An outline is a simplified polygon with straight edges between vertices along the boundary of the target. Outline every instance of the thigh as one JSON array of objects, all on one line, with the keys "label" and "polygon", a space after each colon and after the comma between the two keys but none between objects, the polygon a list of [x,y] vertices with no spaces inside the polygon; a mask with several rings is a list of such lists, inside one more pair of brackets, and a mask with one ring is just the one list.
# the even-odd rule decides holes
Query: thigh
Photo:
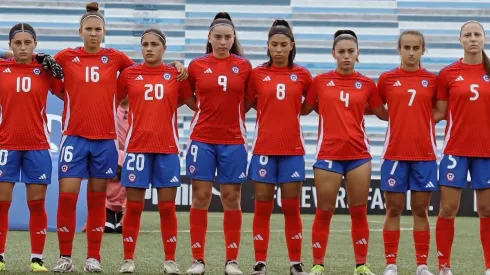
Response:
[{"label": "thigh", "polygon": [[246,146],[243,143],[238,145],[215,145],[216,150],[218,163],[217,170],[217,182],[221,184],[240,184],[246,181],[247,156],[248,158]]},{"label": "thigh", "polygon": [[314,168],[314,181],[316,189],[317,203],[317,208],[318,208],[324,211],[334,211],[340,186],[342,181],[342,174],[318,168]]},{"label": "thigh", "polygon": [[151,183],[152,181],[152,187],[157,188],[163,188],[180,187],[180,162],[178,154],[156,154],[154,157]]},{"label": "thigh", "polygon": [[31,151],[25,151],[22,161],[21,169],[22,173],[22,182],[28,184],[32,183],[37,184],[51,184],[52,165],[52,161],[51,156],[49,150],[33,150]]},{"label": "thigh", "polygon": [[0,201],[12,201],[13,187],[14,189],[15,184],[12,182],[7,182],[1,181],[0,184]]},{"label": "thigh", "polygon": [[188,149],[186,156],[186,174],[189,178],[198,180],[203,181],[214,182],[216,171],[217,163],[217,159],[215,150],[213,145],[200,142],[192,141]]},{"label": "thigh", "polygon": [[29,201],[45,199],[46,196],[47,184],[26,184],[26,195],[27,201]]},{"label": "thigh", "polygon": [[301,182],[305,180],[305,163],[304,156],[279,156],[278,159],[278,182],[280,183]]},{"label": "thigh", "polygon": [[130,188],[134,188],[145,189],[149,188],[150,184],[154,159],[154,155],[150,154],[140,153],[127,153],[124,160],[121,172],[121,186]]},{"label": "thigh", "polygon": [[168,187],[166,188],[160,188],[157,190],[158,198],[158,202],[164,202],[175,201],[177,191],[177,187]]},{"label": "thigh", "polygon": [[408,176],[410,167],[409,162],[404,161],[390,160],[384,159],[381,168],[381,190],[389,192],[394,192],[403,193],[407,192],[409,185],[409,178]]},{"label": "thigh", "polygon": [[348,167],[355,167],[355,168],[347,172],[345,176],[347,196],[348,196],[348,206],[357,206],[366,204],[368,200],[369,195],[369,191],[371,180],[371,161],[365,159],[363,160],[358,160],[352,161],[348,165]]},{"label": "thigh", "polygon": [[88,165],[89,173],[90,178],[107,179],[111,179],[115,177],[117,173],[118,159],[117,140],[90,140],[90,157]]},{"label": "thigh", "polygon": [[467,185],[467,178],[469,166],[468,158],[464,157],[449,155],[444,155],[440,162],[439,169],[439,184],[442,186],[447,186],[459,188],[465,188]]},{"label": "thigh", "polygon": [[88,168],[89,150],[89,140],[81,137],[64,135],[61,142],[60,147],[59,159],[58,166],[58,176],[60,179],[65,178],[88,178],[89,176]]},{"label": "thigh", "polygon": [[345,172],[344,162],[342,161],[328,160],[322,160],[318,159],[313,165],[314,168],[339,174],[344,175],[346,171]]},{"label": "thigh", "polygon": [[253,155],[250,162],[248,173],[248,178],[256,182],[261,182],[265,183],[274,184],[278,183],[278,157],[274,156],[258,155]]},{"label": "thigh", "polygon": [[471,184],[471,188],[476,189],[485,189],[490,188],[490,158],[470,158],[471,165],[470,166]]},{"label": "thigh", "polygon": [[14,150],[6,150],[2,149],[0,152],[0,182],[8,182],[15,183],[20,181],[20,174],[23,152]]},{"label": "thigh", "polygon": [[410,190],[416,191],[427,192],[433,192],[438,190],[437,171],[437,161],[415,161],[411,162],[410,177]]}]

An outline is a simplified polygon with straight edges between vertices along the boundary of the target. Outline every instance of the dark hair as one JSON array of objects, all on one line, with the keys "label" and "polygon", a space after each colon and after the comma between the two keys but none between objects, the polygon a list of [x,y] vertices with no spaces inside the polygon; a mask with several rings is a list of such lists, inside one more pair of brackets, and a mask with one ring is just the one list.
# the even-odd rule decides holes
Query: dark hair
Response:
[{"label": "dark hair", "polygon": [[36,33],[33,27],[30,25],[26,23],[20,23],[15,25],[10,29],[9,34],[9,41],[11,41],[16,34],[22,32],[26,32],[33,36],[34,41],[36,41]]},{"label": "dark hair", "polygon": [[164,46],[165,44],[166,46],[166,37],[164,33],[158,29],[154,28],[151,28],[144,31],[141,36],[141,43],[142,41],[144,36],[148,34],[153,34],[157,36]]},{"label": "dark hair", "polygon": [[[230,26],[233,30],[234,34],[234,40],[231,50],[230,48],[230,53],[240,56],[243,56],[243,51],[241,46],[236,35],[235,28],[230,15],[226,12],[218,12],[214,18],[214,19],[209,28],[209,34],[215,26],[220,25],[226,25]],[[206,53],[210,53],[213,51],[212,46],[208,40],[206,48]]]},{"label": "dark hair", "polygon": [[[420,31],[416,30],[405,30],[399,35],[398,42],[398,49],[401,49],[401,41],[404,35],[413,35],[418,36],[421,38],[422,42],[422,48],[424,52],[425,50],[425,38],[423,34]],[[419,60],[419,67],[422,67],[422,62],[423,61]]]},{"label": "dark hair", "polygon": [[99,6],[97,2],[91,2],[86,5],[86,11],[82,16],[80,20],[80,25],[82,25],[83,21],[89,17],[95,17],[99,18],[105,25],[105,21],[104,18],[100,12],[99,14]]},{"label": "dark hair", "polygon": [[[482,49],[482,63],[485,70],[488,76],[489,75],[490,77],[490,60],[486,53],[484,49]],[[483,26],[480,22],[476,21],[468,21],[462,25],[460,31],[460,36],[461,36],[463,28],[467,25],[471,23],[475,23],[479,25],[481,28],[483,32],[484,37],[485,35],[485,31]]]},{"label": "dark hair", "polygon": [[[293,44],[292,50],[290,52],[288,56],[288,67],[291,68],[293,67],[296,53],[296,49],[294,37],[292,30],[289,24],[286,20],[277,19],[273,23],[269,31],[268,37],[269,41],[272,36],[277,34],[281,34],[286,36],[290,39]],[[267,56],[269,57],[269,61],[265,63],[265,66],[269,67],[271,66],[273,62],[269,49],[267,49]]]},{"label": "dark hair", "polygon": [[[335,50],[336,45],[339,41],[346,40],[350,40],[355,42],[357,49],[358,47],[358,41],[357,36],[355,32],[351,30],[337,30],[334,34],[334,39],[333,43],[332,50]],[[360,59],[356,58],[356,61],[359,62],[359,60]]]}]

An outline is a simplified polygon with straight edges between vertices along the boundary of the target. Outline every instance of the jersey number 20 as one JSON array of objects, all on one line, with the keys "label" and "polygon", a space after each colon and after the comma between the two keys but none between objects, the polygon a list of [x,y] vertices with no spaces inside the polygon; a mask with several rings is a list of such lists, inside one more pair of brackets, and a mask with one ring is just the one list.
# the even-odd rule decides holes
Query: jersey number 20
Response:
[{"label": "jersey number 20", "polygon": [[164,95],[164,85],[162,84],[154,84],[156,85],[150,84],[145,84],[144,87],[146,88],[144,96],[145,98],[145,100],[155,100],[153,99],[159,100],[163,99]]}]

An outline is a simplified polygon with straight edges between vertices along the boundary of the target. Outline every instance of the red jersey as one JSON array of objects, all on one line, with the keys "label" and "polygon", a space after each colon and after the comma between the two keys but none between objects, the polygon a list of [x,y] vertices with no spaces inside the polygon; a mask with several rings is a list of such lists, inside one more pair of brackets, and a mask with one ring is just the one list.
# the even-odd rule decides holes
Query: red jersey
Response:
[{"label": "red jersey", "polygon": [[59,93],[63,88],[63,84],[60,80],[56,80],[51,74],[43,70],[42,66],[35,61],[30,64],[17,64],[13,58],[0,61],[0,148],[8,150],[46,150],[50,148],[49,141],[49,133],[47,125],[46,106],[48,90],[50,90],[54,93]]},{"label": "red jersey", "polygon": [[400,68],[383,73],[378,80],[378,91],[383,102],[388,104],[389,122],[385,141],[385,145],[381,157],[385,159],[411,161],[423,161],[436,160],[435,124],[432,110],[436,95],[437,90],[437,76],[423,69],[412,72],[406,71]]},{"label": "red jersey", "polygon": [[296,65],[291,68],[286,67],[280,68],[262,65],[256,68],[252,71],[248,85],[246,96],[247,101],[252,102],[257,100],[257,115],[255,135],[253,145],[253,154],[262,155],[305,155],[303,135],[299,119],[303,95],[307,92],[312,80],[310,73],[306,68]]},{"label": "red jersey", "polygon": [[447,122],[443,149],[445,154],[460,156],[475,157],[490,157],[490,78],[487,74],[482,64],[472,65],[464,64],[461,60],[446,67],[441,70],[438,78],[438,86],[437,99],[440,100],[448,101]]},{"label": "red jersey", "polygon": [[175,154],[179,153],[178,146],[177,111],[179,101],[185,100],[193,96],[193,94],[188,81],[177,81],[178,72],[175,68],[169,67],[164,64],[158,67],[150,67],[144,64],[138,64],[124,70],[118,79],[118,94],[124,96],[126,91],[128,96],[129,104],[129,129],[125,144],[125,151],[132,153],[154,153]]},{"label": "red jersey", "polygon": [[196,95],[197,101],[197,110],[194,115],[190,129],[190,139],[196,141],[213,144],[244,144],[246,141],[246,134],[244,108],[244,96],[249,76],[252,69],[250,62],[245,58],[233,54],[226,58],[222,59],[218,59],[211,54],[206,55],[195,59],[190,63],[188,68],[190,84]]},{"label": "red jersey", "polygon": [[375,83],[369,78],[357,72],[350,75],[342,75],[332,69],[332,71],[318,75],[314,78],[307,95],[306,100],[311,106],[318,106],[319,120],[319,130],[317,152],[317,159],[324,160],[351,160],[367,158],[371,157],[368,137],[365,132],[364,121],[364,113],[367,102],[373,110],[382,105]]},{"label": "red jersey", "polygon": [[116,122],[115,120],[117,104],[119,100],[116,96],[117,84],[117,73],[125,68],[135,64],[132,60],[123,53],[113,49],[102,48],[95,54],[86,53],[82,47],[73,49],[69,48],[57,53],[54,58],[61,65],[64,70],[65,100],[64,109],[62,118],[64,135],[80,136],[89,139],[117,139]]}]

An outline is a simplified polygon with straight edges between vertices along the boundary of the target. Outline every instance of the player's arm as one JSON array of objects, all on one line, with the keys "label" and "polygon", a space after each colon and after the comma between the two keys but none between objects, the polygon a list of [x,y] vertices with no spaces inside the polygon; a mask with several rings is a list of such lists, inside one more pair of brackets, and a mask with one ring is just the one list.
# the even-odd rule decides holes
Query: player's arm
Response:
[{"label": "player's arm", "polygon": [[116,93],[117,101],[117,105],[119,105],[122,100],[127,97],[127,76],[126,78],[127,72],[129,70],[124,70],[124,71],[120,73],[118,78],[117,81],[117,95]]},{"label": "player's arm", "polygon": [[448,106],[448,101],[442,100],[437,100],[433,110],[434,115],[434,119],[435,123],[436,123],[442,120],[446,119],[447,112]]},{"label": "player's arm", "polygon": [[307,115],[311,113],[314,109],[318,114],[318,96],[317,85],[318,79],[319,78],[315,77],[308,90],[306,94],[305,99],[303,102],[300,114],[303,115]]},{"label": "player's arm", "polygon": [[0,48],[0,58],[3,59],[7,59],[11,57],[13,57],[13,51],[7,50],[1,50]]},{"label": "player's arm", "polygon": [[380,120],[388,121],[389,118],[387,109],[383,103],[383,101],[380,96],[378,89],[375,83],[371,81],[370,94],[368,100],[368,102],[369,106],[372,111],[373,114],[377,116]]},{"label": "player's arm", "polygon": [[63,81],[52,76],[49,76],[50,89],[51,93],[60,99],[64,101],[64,95],[65,97],[64,90],[64,85]]},{"label": "player's arm", "polygon": [[245,92],[245,96],[244,100],[245,104],[245,113],[246,113],[252,108],[256,109],[257,99],[258,94],[257,91],[256,86],[254,80],[255,79],[254,75],[255,75],[254,71],[252,71],[249,77],[247,84],[247,88]]},{"label": "player's arm", "polygon": [[182,106],[184,104],[190,108],[191,110],[196,111],[197,109],[197,101],[190,83],[189,79],[186,79],[181,82],[180,81],[179,92],[179,102],[178,107]]},{"label": "player's arm", "polygon": [[189,75],[188,70],[183,64],[178,61],[173,61],[169,63],[166,65],[177,68],[176,69],[179,74],[177,77],[177,80],[182,81],[188,78]]},{"label": "player's arm", "polygon": [[447,83],[448,83],[445,76],[445,71],[441,71],[437,79],[437,86],[436,101],[433,110],[434,119],[435,123],[445,119],[447,114],[449,95],[449,89]]}]

